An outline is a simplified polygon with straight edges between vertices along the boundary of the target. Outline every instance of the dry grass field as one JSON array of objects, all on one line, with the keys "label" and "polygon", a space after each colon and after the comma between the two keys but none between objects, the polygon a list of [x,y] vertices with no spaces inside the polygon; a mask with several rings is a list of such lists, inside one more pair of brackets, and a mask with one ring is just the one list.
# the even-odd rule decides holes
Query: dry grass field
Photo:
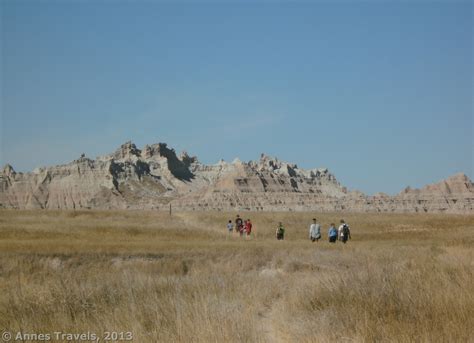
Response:
[{"label": "dry grass field", "polygon": [[[225,223],[237,213],[178,213],[170,216],[164,213],[124,211],[0,211],[0,331],[35,333],[51,333],[57,331],[72,333],[94,332],[101,336],[104,331],[133,332],[133,342],[447,342],[474,342],[474,216],[421,215],[276,213],[242,213],[254,221],[254,236],[248,240],[226,234]],[[352,239],[347,245],[327,243],[327,227],[330,222],[337,222],[342,216],[352,227]],[[315,215],[323,225],[323,241],[312,243],[307,239],[309,223]],[[287,228],[286,241],[275,241],[274,236],[276,225],[281,219]]]}]

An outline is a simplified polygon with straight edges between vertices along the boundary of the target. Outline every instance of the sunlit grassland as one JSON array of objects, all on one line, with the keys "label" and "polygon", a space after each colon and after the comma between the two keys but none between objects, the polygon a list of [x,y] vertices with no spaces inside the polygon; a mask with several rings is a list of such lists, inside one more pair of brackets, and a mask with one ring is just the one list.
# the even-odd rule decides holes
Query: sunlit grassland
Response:
[{"label": "sunlit grassland", "polygon": [[[338,341],[457,342],[474,341],[471,331],[474,324],[474,216],[450,215],[274,213],[240,213],[245,218],[251,218],[254,224],[253,236],[249,240],[226,234],[225,223],[237,213],[206,212],[173,214],[139,211],[0,211],[0,330],[38,332],[132,331],[136,342],[329,342]],[[347,245],[327,243],[327,228],[331,222],[337,223],[342,217],[351,225],[353,238]],[[308,226],[314,216],[323,224],[323,240],[318,243],[308,241]],[[287,229],[285,242],[274,240],[275,227],[281,220]]]}]

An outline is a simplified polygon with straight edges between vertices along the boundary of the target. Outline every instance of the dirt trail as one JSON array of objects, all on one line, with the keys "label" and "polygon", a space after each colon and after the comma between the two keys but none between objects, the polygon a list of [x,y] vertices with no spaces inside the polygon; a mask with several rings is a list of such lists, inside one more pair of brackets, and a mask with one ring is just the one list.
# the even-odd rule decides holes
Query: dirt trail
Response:
[{"label": "dirt trail", "polygon": [[263,342],[272,343],[285,342],[280,337],[278,332],[274,325],[273,316],[272,311],[273,313],[273,308],[269,308],[264,312],[260,315],[260,324],[264,339]]},{"label": "dirt trail", "polygon": [[275,299],[271,304],[271,305],[266,307],[263,312],[259,313],[259,323],[263,338],[263,342],[270,343],[285,343],[290,341],[284,337],[283,333],[279,330],[277,326],[277,322],[275,319],[278,313],[278,309],[279,299]]}]

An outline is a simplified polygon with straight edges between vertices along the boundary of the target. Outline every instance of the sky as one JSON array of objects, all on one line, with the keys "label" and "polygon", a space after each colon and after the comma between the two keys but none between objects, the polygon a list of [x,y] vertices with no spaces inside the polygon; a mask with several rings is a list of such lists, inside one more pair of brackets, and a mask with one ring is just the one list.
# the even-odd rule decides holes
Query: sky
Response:
[{"label": "sky", "polygon": [[327,167],[344,186],[371,194],[376,192],[397,193],[407,186],[420,187],[459,172],[474,177],[473,68],[473,1],[309,1],[215,2],[193,1],[57,1],[0,0],[1,40],[0,80],[1,122],[0,166],[9,163],[18,171],[30,171],[36,167],[70,162],[82,153],[93,158],[113,151],[129,139],[140,148],[147,144],[165,142],[179,152],[184,150],[210,165],[221,159],[232,161],[236,156],[245,161],[258,159],[262,152],[305,168]]}]

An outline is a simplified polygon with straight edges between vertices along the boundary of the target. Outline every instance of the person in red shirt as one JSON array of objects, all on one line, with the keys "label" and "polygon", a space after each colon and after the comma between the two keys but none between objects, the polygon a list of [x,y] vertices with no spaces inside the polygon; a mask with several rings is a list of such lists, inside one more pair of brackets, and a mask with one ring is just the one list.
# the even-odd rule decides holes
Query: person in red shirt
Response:
[{"label": "person in red shirt", "polygon": [[248,238],[249,237],[251,233],[252,229],[252,224],[250,220],[251,219],[247,219],[245,227],[245,231]]},{"label": "person in red shirt", "polygon": [[241,238],[246,232],[247,222],[246,220],[245,220],[244,219],[243,224],[239,229],[239,233]]}]

